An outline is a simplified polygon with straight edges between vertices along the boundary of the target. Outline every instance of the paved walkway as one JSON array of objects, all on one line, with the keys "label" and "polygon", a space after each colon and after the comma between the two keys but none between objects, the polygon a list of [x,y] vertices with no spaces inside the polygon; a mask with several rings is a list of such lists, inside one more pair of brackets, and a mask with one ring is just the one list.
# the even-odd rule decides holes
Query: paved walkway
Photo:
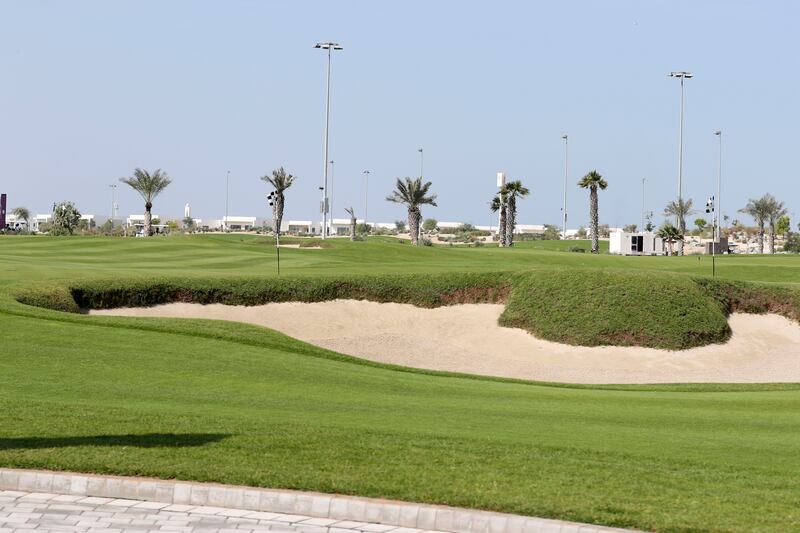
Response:
[{"label": "paved walkway", "polygon": [[217,507],[182,505],[135,500],[105,498],[16,491],[0,491],[0,533],[27,531],[110,533],[157,531],[204,533],[275,531],[309,533],[422,533],[420,529],[330,519],[314,518],[308,516],[241,510]]}]

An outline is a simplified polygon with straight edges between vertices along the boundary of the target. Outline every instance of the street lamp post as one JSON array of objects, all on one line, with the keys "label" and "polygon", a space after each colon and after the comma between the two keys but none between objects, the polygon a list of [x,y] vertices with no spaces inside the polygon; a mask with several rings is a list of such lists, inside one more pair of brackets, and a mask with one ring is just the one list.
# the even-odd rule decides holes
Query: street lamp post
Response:
[{"label": "street lamp post", "polygon": [[[681,94],[680,99],[679,143],[678,166],[678,204],[682,203],[682,174],[683,152],[683,136],[684,114],[684,81],[693,77],[691,73],[683,71],[671,72],[668,76],[680,79]],[[683,240],[678,241],[678,254],[683,256]],[[676,224],[680,229],[680,215],[676,215]]]},{"label": "street lamp post", "polygon": [[365,170],[361,173],[365,176],[365,182],[364,205],[364,220],[365,228],[368,224],[368,179],[371,172],[370,170]]},{"label": "street lamp post", "polygon": [[329,212],[330,210],[329,221],[330,228],[329,232],[332,233],[333,231],[333,215],[334,211],[333,207],[334,189],[334,160],[329,160],[330,168],[330,181],[329,204]]},{"label": "street lamp post", "polygon": [[225,217],[223,227],[223,232],[227,232],[228,228],[229,206],[229,184],[230,172],[228,169],[226,176],[226,190],[225,213]]},{"label": "street lamp post", "polygon": [[641,226],[640,231],[644,233],[645,231],[645,218],[646,214],[645,203],[645,192],[646,178],[642,177],[642,197]]},{"label": "street lamp post", "polygon": [[324,141],[324,164],[323,193],[321,209],[323,215],[322,220],[322,239],[326,238],[328,224],[327,223],[329,209],[328,202],[328,163],[330,110],[330,90],[331,68],[331,56],[332,50],[341,50],[344,48],[337,43],[327,42],[322,43],[317,43],[314,48],[327,50],[327,67],[326,90],[326,111]]},{"label": "street lamp post", "polygon": [[114,184],[108,185],[111,189],[111,210],[110,227],[113,231],[114,226],[114,222],[115,200],[115,191],[118,185]]},{"label": "street lamp post", "polygon": [[721,188],[722,166],[722,130],[715,130],[714,135],[718,137],[718,157],[717,180],[717,188],[716,211],[718,219],[717,223],[715,241],[721,241],[721,234],[720,225],[722,213],[721,206]]},{"label": "street lamp post", "polygon": [[568,135],[564,133],[561,137],[564,141],[565,158],[564,169],[564,180],[563,197],[562,218],[563,226],[562,239],[566,240],[567,220],[567,191],[568,169]]}]

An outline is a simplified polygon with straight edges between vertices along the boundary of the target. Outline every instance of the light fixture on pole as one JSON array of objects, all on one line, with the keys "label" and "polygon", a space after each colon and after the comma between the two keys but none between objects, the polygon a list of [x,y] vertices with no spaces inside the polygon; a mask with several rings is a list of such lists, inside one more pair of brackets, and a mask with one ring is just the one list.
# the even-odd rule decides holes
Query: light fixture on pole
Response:
[{"label": "light fixture on pole", "polygon": [[711,214],[712,222],[712,240],[711,244],[712,254],[712,276],[715,276],[715,254],[717,245],[714,236],[716,233],[716,228],[717,222],[715,208],[715,197],[711,196],[706,203],[706,208],[705,212],[708,214]]},{"label": "light fixture on pole", "polygon": [[321,206],[322,216],[322,238],[326,239],[328,224],[327,222],[329,209],[328,200],[328,164],[329,158],[328,154],[329,144],[330,102],[331,57],[332,50],[341,50],[344,48],[337,43],[328,42],[318,43],[313,48],[327,50],[327,67],[326,90],[326,111],[324,141],[324,164],[323,193]]},{"label": "light fixture on pole", "polygon": [[423,148],[419,148],[418,151],[420,155],[420,177],[421,179],[424,175],[424,157]]},{"label": "light fixture on pole", "polygon": [[371,172],[370,170],[365,170],[361,173],[365,176],[365,182],[364,205],[364,220],[365,228],[368,224],[368,179]]},{"label": "light fixture on pole", "polygon": [[113,231],[114,226],[115,204],[115,191],[118,185],[114,184],[108,185],[111,189],[111,210],[110,227]]},{"label": "light fixture on pole", "polygon": [[716,205],[717,209],[717,213],[720,218],[717,222],[715,240],[721,242],[721,228],[720,230],[722,213],[721,206],[721,188],[722,166],[722,130],[715,130],[714,135],[718,137],[719,142],[718,157],[717,180],[717,201]]},{"label": "light fixture on pole", "polygon": [[565,158],[564,171],[563,205],[562,210],[563,226],[562,239],[566,240],[567,220],[567,191],[568,169],[568,135],[564,133],[561,137],[564,141]]}]

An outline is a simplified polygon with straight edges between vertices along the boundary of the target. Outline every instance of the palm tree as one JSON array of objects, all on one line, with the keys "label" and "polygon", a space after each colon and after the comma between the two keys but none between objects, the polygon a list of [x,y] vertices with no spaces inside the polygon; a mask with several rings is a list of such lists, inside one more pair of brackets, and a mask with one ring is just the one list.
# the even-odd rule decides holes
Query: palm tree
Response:
[{"label": "palm tree", "polygon": [[405,204],[408,210],[408,223],[412,245],[419,245],[419,228],[421,216],[420,206],[426,204],[437,206],[436,201],[436,195],[427,195],[432,184],[430,181],[423,184],[421,177],[413,179],[406,176],[403,180],[398,178],[396,182],[396,189],[385,199],[391,202]]},{"label": "palm tree", "polygon": [[[685,200],[681,197],[674,201],[669,202],[665,208],[664,213],[665,216],[674,216],[676,219],[677,229],[682,236],[686,234],[686,218],[696,212],[692,209],[693,203],[691,199]],[[678,255],[684,255],[684,241],[682,237],[678,242]]]},{"label": "palm tree", "polygon": [[23,207],[17,207],[12,209],[11,213],[15,216],[18,221],[20,219],[25,220],[26,230],[30,230],[30,212],[27,208]]},{"label": "palm tree", "polygon": [[350,240],[355,242],[356,238],[356,231],[357,219],[354,213],[353,207],[345,208],[345,210],[350,216]]},{"label": "palm tree", "polygon": [[592,238],[591,253],[595,254],[599,253],[599,233],[598,202],[598,188],[604,190],[607,188],[608,184],[595,169],[585,175],[577,184],[582,188],[590,190],[590,223]]},{"label": "palm tree", "polygon": [[281,225],[284,212],[285,200],[285,192],[293,183],[298,178],[286,172],[282,166],[278,170],[273,170],[271,175],[266,175],[261,177],[262,180],[272,185],[275,190],[271,195],[271,199],[270,203],[273,208],[273,220],[274,234],[276,239],[280,237]]},{"label": "palm tree", "polygon": [[662,239],[663,242],[667,243],[668,247],[668,255],[674,255],[673,248],[673,243],[678,242],[682,242],[684,238],[683,234],[679,230],[669,222],[665,222],[657,231],[656,236]]},{"label": "palm tree", "polygon": [[152,202],[172,181],[170,177],[159,168],[152,174],[140,168],[136,168],[133,173],[133,177],[120,178],[120,181],[128,185],[140,194],[145,201],[144,228],[144,236],[153,236],[152,223]]},{"label": "palm tree", "polygon": [[499,247],[505,247],[507,243],[506,222],[506,198],[507,192],[504,186],[497,195],[492,200],[490,204],[490,208],[492,212],[500,212],[498,230]]},{"label": "palm tree", "polygon": [[784,202],[778,201],[775,197],[770,194],[766,194],[762,199],[764,202],[766,210],[767,220],[769,224],[770,232],[768,244],[768,254],[774,254],[775,252],[776,222],[787,213]]},{"label": "palm tree", "polygon": [[513,238],[516,221],[516,199],[525,197],[529,195],[531,191],[522,185],[521,181],[517,180],[509,182],[505,185],[507,201],[506,202],[506,209],[507,213],[505,218],[507,246],[513,246]]},{"label": "palm tree", "polygon": [[766,222],[768,218],[768,213],[769,207],[764,197],[757,199],[749,199],[745,207],[739,210],[739,211],[752,217],[758,227],[758,246],[759,254],[764,254],[764,230]]}]

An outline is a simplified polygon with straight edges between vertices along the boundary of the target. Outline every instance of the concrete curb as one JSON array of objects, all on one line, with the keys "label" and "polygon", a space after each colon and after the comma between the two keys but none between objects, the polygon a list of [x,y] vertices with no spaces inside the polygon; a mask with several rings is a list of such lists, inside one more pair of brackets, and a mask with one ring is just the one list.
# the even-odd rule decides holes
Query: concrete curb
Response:
[{"label": "concrete curb", "polygon": [[631,531],[594,525],[443,506],[289,490],[260,488],[148,478],[0,468],[0,490],[8,490],[151,501],[163,503],[240,509],[245,510],[303,515],[319,518],[371,523],[420,530],[434,530],[458,533],[594,533]]}]

